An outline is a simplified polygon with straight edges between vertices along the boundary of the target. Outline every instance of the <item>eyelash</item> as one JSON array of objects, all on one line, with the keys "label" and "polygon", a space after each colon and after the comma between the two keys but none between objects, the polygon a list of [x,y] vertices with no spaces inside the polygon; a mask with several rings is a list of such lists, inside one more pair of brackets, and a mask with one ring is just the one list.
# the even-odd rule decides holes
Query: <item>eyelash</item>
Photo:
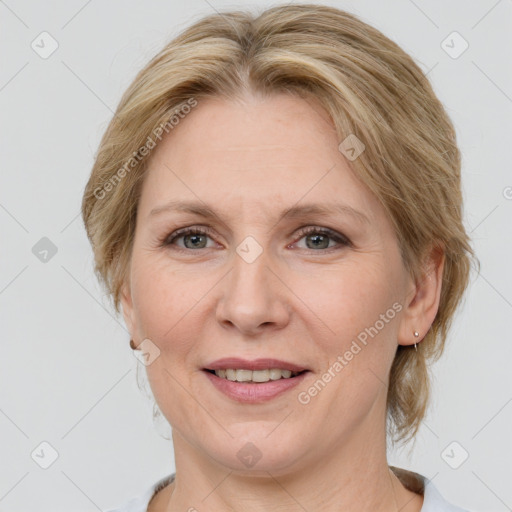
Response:
[{"label": "eyelash", "polygon": [[[339,244],[340,246],[323,249],[304,249],[313,253],[324,252],[328,252],[329,253],[342,247],[353,246],[347,237],[327,228],[323,228],[312,226],[304,228],[301,228],[298,233],[299,237],[297,241],[308,235],[313,233],[327,236],[331,239]],[[163,247],[171,246],[178,239],[188,235],[198,234],[211,236],[213,231],[209,228],[201,227],[195,227],[191,226],[177,230],[160,241],[160,245]],[[209,248],[191,249],[175,246],[174,250],[183,252],[196,251]]]}]

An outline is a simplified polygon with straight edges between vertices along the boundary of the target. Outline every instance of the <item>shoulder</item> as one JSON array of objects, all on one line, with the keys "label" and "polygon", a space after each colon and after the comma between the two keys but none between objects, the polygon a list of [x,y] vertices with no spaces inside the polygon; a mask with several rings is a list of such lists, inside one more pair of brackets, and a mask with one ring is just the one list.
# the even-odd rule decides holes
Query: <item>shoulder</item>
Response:
[{"label": "shoulder", "polygon": [[415,472],[392,466],[390,468],[400,480],[407,489],[423,495],[424,499],[421,512],[470,512],[452,504],[445,500],[431,480],[420,474]]},{"label": "shoulder", "polygon": [[425,477],[422,477],[424,480],[425,489],[424,494],[424,503],[421,512],[468,512],[467,510],[456,506],[450,503],[444,499],[434,484]]},{"label": "shoulder", "polygon": [[161,489],[173,481],[175,474],[173,473],[162,478],[147,488],[140,494],[132,498],[117,508],[108,510],[105,512],[146,512],[149,503],[152,497]]}]

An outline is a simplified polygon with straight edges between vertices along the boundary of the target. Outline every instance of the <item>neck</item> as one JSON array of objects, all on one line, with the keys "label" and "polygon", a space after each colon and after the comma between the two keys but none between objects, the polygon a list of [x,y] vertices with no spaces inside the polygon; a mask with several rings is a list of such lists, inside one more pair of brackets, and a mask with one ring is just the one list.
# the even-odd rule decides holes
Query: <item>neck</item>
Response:
[{"label": "neck", "polygon": [[327,512],[351,511],[364,512],[417,512],[421,510],[423,498],[405,488],[388,467],[386,455],[385,435],[378,436],[378,432],[384,432],[380,425],[378,429],[374,425],[373,432],[360,430],[353,434],[354,438],[334,446],[324,458],[312,453],[305,466],[277,474],[267,471],[244,473],[222,466],[191,445],[177,432],[173,432],[173,437],[176,465],[176,476],[165,508],[167,512],[182,510],[211,512],[221,510],[226,512],[243,510],[248,512],[285,511],[299,512],[321,510]]}]

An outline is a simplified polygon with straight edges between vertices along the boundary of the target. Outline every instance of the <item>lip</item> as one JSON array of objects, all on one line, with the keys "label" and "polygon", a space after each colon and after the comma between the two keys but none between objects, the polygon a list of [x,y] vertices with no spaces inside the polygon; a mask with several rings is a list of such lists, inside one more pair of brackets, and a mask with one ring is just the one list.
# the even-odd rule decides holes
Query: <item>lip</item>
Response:
[{"label": "lip", "polygon": [[[215,388],[231,399],[243,403],[260,403],[268,401],[290,390],[299,384],[310,372],[306,370],[298,375],[287,379],[283,378],[273,381],[269,381],[265,383],[252,383],[231,381],[217,376],[213,373],[209,373],[205,368],[203,372]],[[251,368],[246,368],[235,366],[239,369],[253,369]],[[218,369],[226,368],[226,366],[222,366]],[[272,360],[260,360],[268,362]],[[264,369],[260,367],[254,369]],[[296,372],[301,370],[292,370]],[[264,367],[269,369],[269,366]]]},{"label": "lip", "polygon": [[208,364],[203,368],[206,370],[233,369],[262,370],[267,369],[278,369],[289,370],[293,372],[300,372],[308,369],[293,363],[281,360],[268,358],[261,358],[253,360],[248,360],[235,357],[229,357],[216,360]]}]

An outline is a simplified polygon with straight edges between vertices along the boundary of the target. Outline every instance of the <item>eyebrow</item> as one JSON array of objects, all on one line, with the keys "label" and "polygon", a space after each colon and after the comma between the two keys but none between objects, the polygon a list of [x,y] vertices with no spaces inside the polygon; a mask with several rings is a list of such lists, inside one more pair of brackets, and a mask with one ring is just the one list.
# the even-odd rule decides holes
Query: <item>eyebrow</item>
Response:
[{"label": "eyebrow", "polygon": [[[310,216],[327,217],[337,214],[348,215],[358,221],[366,224],[370,224],[368,217],[358,210],[348,205],[341,203],[325,203],[321,204],[309,203],[307,204],[295,205],[282,211],[278,218],[278,222],[285,217],[294,219],[303,218]],[[174,211],[195,214],[210,219],[214,218],[220,220],[219,215],[210,207],[204,203],[192,201],[177,201],[173,200],[161,206],[153,208],[149,214],[149,217],[155,216],[164,212],[170,212]]]}]

